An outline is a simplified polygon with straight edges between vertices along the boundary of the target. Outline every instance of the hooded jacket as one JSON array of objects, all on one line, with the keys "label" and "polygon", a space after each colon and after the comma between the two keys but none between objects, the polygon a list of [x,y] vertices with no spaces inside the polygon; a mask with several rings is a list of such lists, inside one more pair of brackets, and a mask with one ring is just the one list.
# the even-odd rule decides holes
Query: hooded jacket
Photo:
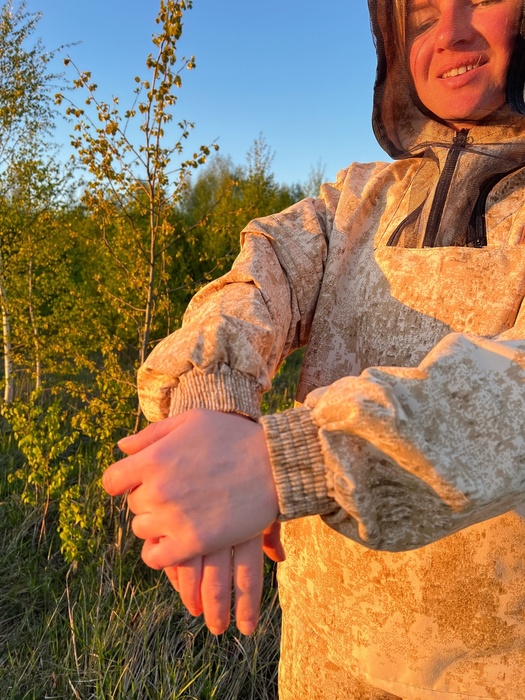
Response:
[{"label": "hooded jacket", "polygon": [[158,345],[138,373],[142,407],[150,421],[196,407],[239,412],[258,420],[260,398],[283,359],[297,347],[307,345],[297,397],[301,405],[279,414],[262,417],[278,493],[281,520],[285,521],[287,561],[279,579],[284,618],[283,644],[294,646],[280,673],[281,698],[348,698],[348,677],[360,678],[387,693],[415,700],[475,697],[525,700],[525,344],[525,119],[506,106],[475,127],[457,133],[418,105],[403,57],[391,28],[391,3],[370,1],[370,10],[379,58],[373,120],[376,136],[394,162],[354,164],[339,173],[336,183],[324,185],[318,199],[307,199],[276,215],[251,222],[242,233],[242,250],[231,271],[201,291],[190,304],[181,329]]}]

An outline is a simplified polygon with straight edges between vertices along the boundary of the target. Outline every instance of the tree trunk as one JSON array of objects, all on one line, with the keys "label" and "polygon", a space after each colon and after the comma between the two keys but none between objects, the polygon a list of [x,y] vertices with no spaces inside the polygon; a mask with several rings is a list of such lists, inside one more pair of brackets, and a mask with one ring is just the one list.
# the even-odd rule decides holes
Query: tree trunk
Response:
[{"label": "tree trunk", "polygon": [[32,259],[30,259],[28,273],[28,295],[29,299],[28,303],[29,309],[29,313],[33,334],[33,339],[35,355],[35,389],[38,390],[42,387],[40,346],[38,333],[38,329],[35,318],[33,304],[33,288],[32,283],[33,279],[32,274]]},{"label": "tree trunk", "polygon": [[[149,270],[146,305],[145,309],[143,329],[139,352],[141,366],[145,361],[148,354],[151,328],[153,322],[155,298],[156,267],[158,263],[157,246],[157,230],[158,228],[157,217],[154,204],[154,194],[150,191],[150,247]],[[142,423],[142,411],[138,403],[135,425],[135,433],[140,430]]]},{"label": "tree trunk", "polygon": [[5,382],[4,389],[4,402],[7,406],[11,403],[14,397],[14,381],[11,336],[9,313],[7,303],[7,294],[5,286],[3,271],[3,263],[0,251],[0,302],[2,317],[3,347],[4,359],[4,378]]}]

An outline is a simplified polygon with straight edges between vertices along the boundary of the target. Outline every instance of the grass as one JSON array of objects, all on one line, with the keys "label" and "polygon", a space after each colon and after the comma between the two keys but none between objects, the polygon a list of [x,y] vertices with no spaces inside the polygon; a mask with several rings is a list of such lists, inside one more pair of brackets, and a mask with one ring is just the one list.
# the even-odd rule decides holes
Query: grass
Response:
[{"label": "grass", "polygon": [[112,546],[107,546],[102,554],[78,565],[67,565],[62,558],[56,533],[49,534],[38,543],[41,519],[34,509],[31,513],[13,493],[9,494],[3,488],[0,515],[2,585],[0,591],[0,697],[4,700],[76,698],[84,700],[187,698],[255,699],[270,700],[276,697],[276,667],[278,656],[279,610],[275,591],[267,586],[261,623],[253,637],[243,637],[232,627],[219,639],[208,633],[201,618],[194,619],[186,612],[165,577],[141,564],[138,545],[134,541],[122,555]]},{"label": "grass", "polygon": [[[249,637],[241,636],[233,625],[218,639],[208,632],[201,618],[191,618],[164,576],[147,568],[140,560],[140,544],[130,535],[122,552],[114,545],[115,515],[109,512],[103,532],[99,533],[92,555],[77,563],[67,564],[60,551],[60,541],[55,525],[57,508],[47,511],[47,528],[42,528],[43,508],[30,507],[22,502],[19,485],[8,482],[8,475],[18,467],[21,458],[5,425],[0,430],[0,696],[4,700],[192,700],[274,700],[277,696],[277,673],[280,615],[276,591],[270,587],[267,571],[261,621],[255,633]],[[290,359],[265,400],[265,411],[290,407],[301,361],[296,355]],[[92,475],[85,473],[83,479],[95,478],[95,467]]]}]

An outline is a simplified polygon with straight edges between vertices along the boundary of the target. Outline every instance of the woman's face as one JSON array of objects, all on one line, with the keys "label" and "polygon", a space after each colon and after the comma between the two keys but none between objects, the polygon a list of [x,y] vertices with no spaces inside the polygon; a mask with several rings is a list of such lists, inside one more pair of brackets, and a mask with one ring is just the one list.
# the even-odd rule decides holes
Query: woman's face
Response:
[{"label": "woman's face", "polygon": [[470,126],[483,119],[504,104],[507,70],[522,16],[522,0],[408,0],[407,33],[410,70],[419,99],[434,114],[457,128]]}]

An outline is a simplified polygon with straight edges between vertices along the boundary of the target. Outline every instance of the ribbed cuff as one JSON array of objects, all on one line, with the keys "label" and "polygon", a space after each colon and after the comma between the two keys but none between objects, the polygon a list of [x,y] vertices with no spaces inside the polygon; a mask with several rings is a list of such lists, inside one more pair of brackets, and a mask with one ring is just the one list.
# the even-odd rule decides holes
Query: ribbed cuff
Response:
[{"label": "ribbed cuff", "polygon": [[334,511],[334,501],[328,497],[325,468],[320,443],[318,437],[318,428],[310,418],[311,410],[305,407],[300,407],[275,414],[263,416],[260,421],[265,433],[277,491],[280,513],[279,520],[283,521],[316,514],[326,514]]},{"label": "ribbed cuff", "polygon": [[194,408],[205,408],[218,411],[239,413],[257,420],[260,415],[260,405],[262,393],[262,389],[256,380],[234,370],[226,372],[205,373],[195,370],[180,375],[178,387],[171,389],[170,416],[175,415]]}]

